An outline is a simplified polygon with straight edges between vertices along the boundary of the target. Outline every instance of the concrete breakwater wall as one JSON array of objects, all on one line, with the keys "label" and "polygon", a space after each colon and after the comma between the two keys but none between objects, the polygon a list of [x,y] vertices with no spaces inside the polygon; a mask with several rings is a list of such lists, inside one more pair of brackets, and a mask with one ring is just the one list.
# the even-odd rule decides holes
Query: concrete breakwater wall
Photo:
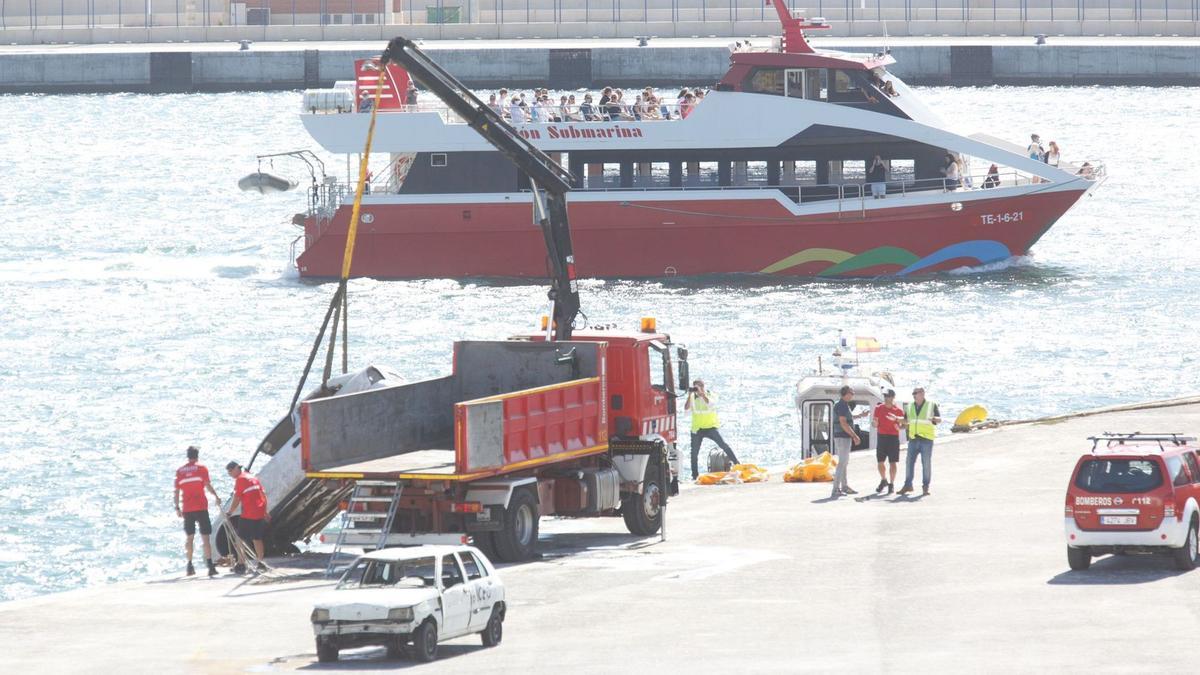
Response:
[{"label": "concrete breakwater wall", "polygon": [[[126,49],[40,48],[0,51],[0,93],[70,93],[111,91],[170,92],[248,90],[280,90],[328,86],[338,79],[353,79],[353,59],[379,54],[384,43],[355,45],[276,43],[254,45],[249,51],[238,51],[235,45],[132,45]],[[890,48],[898,63],[891,70],[910,83],[962,85],[999,84],[1085,84],[1200,85],[1200,43],[1113,43],[1043,45],[906,43]],[[519,44],[487,44],[437,43],[426,45],[438,61],[472,87],[540,85],[566,89],[614,84],[629,85],[712,84],[727,70],[729,50],[725,45],[691,43],[687,40],[665,40],[647,47],[581,42],[570,48],[524,40]],[[827,41],[819,47],[849,51],[877,51],[868,46]]]}]

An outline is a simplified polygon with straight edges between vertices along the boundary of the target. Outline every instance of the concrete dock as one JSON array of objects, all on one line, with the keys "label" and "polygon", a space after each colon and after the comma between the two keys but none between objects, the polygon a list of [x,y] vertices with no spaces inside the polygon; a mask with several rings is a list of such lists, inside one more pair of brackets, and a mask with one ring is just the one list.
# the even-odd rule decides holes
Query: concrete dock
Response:
[{"label": "concrete dock", "polygon": [[[353,79],[353,59],[379,55],[386,41],[357,42],[256,42],[243,52],[235,42],[24,45],[0,46],[0,93],[169,92],[294,89],[331,86],[338,79]],[[812,38],[817,48],[874,53],[888,47],[898,62],[892,71],[910,83],[939,85],[1072,84],[1200,85],[1200,37],[1063,37],[1051,36],[1047,45],[1037,46],[1030,37]],[[422,46],[450,71],[472,87],[543,86],[560,89],[614,85],[626,86],[695,84],[711,85],[727,71],[730,38],[654,38],[643,48],[632,39],[590,38],[526,40],[427,40]],[[751,40],[756,46],[768,47],[771,39],[762,35]]]},{"label": "concrete dock", "polygon": [[[510,603],[503,644],[492,650],[467,637],[442,645],[440,661],[428,666],[385,659],[381,648],[345,652],[339,664],[317,664],[308,616],[314,596],[328,591],[329,583],[297,569],[298,580],[256,584],[237,577],[155,579],[0,604],[0,636],[7,672],[262,672],[304,670],[384,671],[417,666],[429,672],[743,672],[1196,671],[1191,645],[1200,628],[1194,600],[1200,590],[1200,571],[1178,573],[1167,558],[1134,556],[1101,559],[1087,572],[1068,571],[1062,523],[1065,488],[1071,469],[1092,433],[1135,430],[1200,431],[1200,400],[1189,400],[1159,407],[1016,425],[938,441],[931,497],[829,500],[829,484],[783,484],[777,472],[767,484],[689,488],[669,506],[667,543],[624,536],[620,520],[551,520],[543,524],[543,560],[501,568]],[[856,453],[850,465],[851,485],[866,495],[878,481],[873,456]]]}]

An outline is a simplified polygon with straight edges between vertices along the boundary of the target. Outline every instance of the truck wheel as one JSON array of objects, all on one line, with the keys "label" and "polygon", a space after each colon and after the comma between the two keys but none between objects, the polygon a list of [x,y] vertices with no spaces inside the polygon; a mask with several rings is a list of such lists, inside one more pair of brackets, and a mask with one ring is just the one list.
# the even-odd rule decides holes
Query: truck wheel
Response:
[{"label": "truck wheel", "polygon": [[1067,546],[1067,550],[1069,566],[1073,570],[1080,571],[1087,570],[1090,566],[1092,556],[1089,549],[1085,547],[1084,548]]},{"label": "truck wheel", "polygon": [[434,621],[431,619],[426,621],[414,632],[412,642],[413,643],[412,650],[418,660],[424,662],[430,662],[436,659],[438,647],[437,637],[437,629]]},{"label": "truck wheel", "polygon": [[492,537],[499,559],[506,562],[517,562],[532,558],[535,553],[538,535],[539,516],[537,502],[533,494],[528,489],[519,489],[514,492],[509,505],[505,510],[502,530],[492,533]]},{"label": "truck wheel", "polygon": [[641,536],[649,536],[655,534],[661,528],[662,518],[663,485],[657,467],[648,466],[644,480],[642,494],[630,494],[623,498],[621,510],[628,530],[633,534]]},{"label": "truck wheel", "polygon": [[1188,529],[1188,535],[1183,547],[1173,550],[1173,555],[1176,568],[1184,571],[1193,570],[1197,565],[1199,552],[1198,549],[1198,519],[1194,516]]},{"label": "truck wheel", "polygon": [[498,560],[499,558],[496,549],[494,539],[494,533],[489,531],[472,533],[472,545],[482,553],[490,560]]},{"label": "truck wheel", "polygon": [[501,642],[503,633],[503,609],[498,603],[493,609],[488,622],[485,628],[481,633],[481,638],[483,646],[488,647],[495,647]]},{"label": "truck wheel", "polygon": [[338,661],[339,653],[338,646],[334,641],[324,640],[318,638],[316,642],[318,661],[323,663],[330,662],[334,662]]}]

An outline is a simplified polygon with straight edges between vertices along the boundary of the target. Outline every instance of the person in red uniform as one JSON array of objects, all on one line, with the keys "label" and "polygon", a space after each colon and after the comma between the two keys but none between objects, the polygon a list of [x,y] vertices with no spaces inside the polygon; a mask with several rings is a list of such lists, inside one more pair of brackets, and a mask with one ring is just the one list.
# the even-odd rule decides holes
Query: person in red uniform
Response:
[{"label": "person in red uniform", "polygon": [[174,503],[177,516],[183,518],[186,537],[187,575],[194,576],[193,556],[195,531],[198,523],[209,577],[216,576],[217,571],[213,562],[210,537],[212,529],[205,490],[207,489],[220,504],[219,498],[209,479],[209,474],[206,467],[198,463],[199,448],[190,445],[186,451],[188,462],[176,471],[174,495]]},{"label": "person in red uniform", "polygon": [[895,404],[895,392],[890,389],[884,392],[884,402],[875,407],[873,415],[878,433],[876,455],[881,481],[875,492],[880,493],[886,488],[888,495],[894,492],[894,482],[897,471],[900,445],[899,440],[900,425],[904,420],[904,411]]},{"label": "person in red uniform", "polygon": [[[226,515],[231,518],[240,505],[241,515],[237,528],[238,534],[243,541],[253,542],[256,556],[255,572],[265,556],[263,540],[266,524],[269,520],[268,505],[266,494],[258,478],[252,475],[232,460],[226,467],[228,474],[235,480],[234,497]],[[244,573],[246,569],[243,551],[238,547],[235,547],[239,563],[233,570],[238,573]]]}]

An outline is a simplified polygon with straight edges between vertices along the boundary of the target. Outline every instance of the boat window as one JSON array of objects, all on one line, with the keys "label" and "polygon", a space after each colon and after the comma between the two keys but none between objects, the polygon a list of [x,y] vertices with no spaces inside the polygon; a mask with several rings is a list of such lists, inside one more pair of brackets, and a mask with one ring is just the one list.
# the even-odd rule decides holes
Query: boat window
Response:
[{"label": "boat window", "polygon": [[758,70],[751,76],[748,91],[758,93],[764,93],[778,95],[784,95],[784,71],[772,69],[770,70]]},{"label": "boat window", "polygon": [[847,182],[861,182],[865,181],[866,175],[866,163],[862,160],[846,160],[842,162],[842,179]]},{"label": "boat window", "polygon": [[809,446],[814,455],[830,450],[830,438],[832,429],[831,420],[832,405],[827,402],[813,402],[808,404],[809,434]]},{"label": "boat window", "polygon": [[603,166],[603,178],[602,182],[604,187],[621,187],[621,168],[619,163],[605,163]]},{"label": "boat window", "polygon": [[811,100],[827,100],[828,77],[827,70],[823,69],[809,69],[807,73],[806,97]]},{"label": "boat window", "polygon": [[750,161],[745,163],[745,184],[756,185],[766,185],[768,182],[768,169],[766,161]]},{"label": "boat window", "polygon": [[915,162],[911,159],[891,159],[889,162],[889,178],[891,181],[904,182],[911,182],[915,180]]},{"label": "boat window", "polygon": [[431,166],[436,167],[447,167],[447,154],[443,153],[432,153],[430,157]]},{"label": "boat window", "polygon": [[856,88],[852,82],[849,74],[844,71],[837,70],[832,72],[834,73],[834,91],[839,94],[843,93],[847,93]]},{"label": "boat window", "polygon": [[684,163],[684,177],[683,181],[685,186],[714,186],[718,184],[719,180],[719,171],[717,162],[698,162],[691,161]]},{"label": "boat window", "polygon": [[785,71],[786,76],[785,81],[785,96],[793,98],[807,98],[805,90],[806,72],[804,69],[790,69]]},{"label": "boat window", "polygon": [[817,184],[817,162],[809,160],[797,160],[795,161],[786,161],[782,163],[780,179],[780,185],[813,185]]}]

